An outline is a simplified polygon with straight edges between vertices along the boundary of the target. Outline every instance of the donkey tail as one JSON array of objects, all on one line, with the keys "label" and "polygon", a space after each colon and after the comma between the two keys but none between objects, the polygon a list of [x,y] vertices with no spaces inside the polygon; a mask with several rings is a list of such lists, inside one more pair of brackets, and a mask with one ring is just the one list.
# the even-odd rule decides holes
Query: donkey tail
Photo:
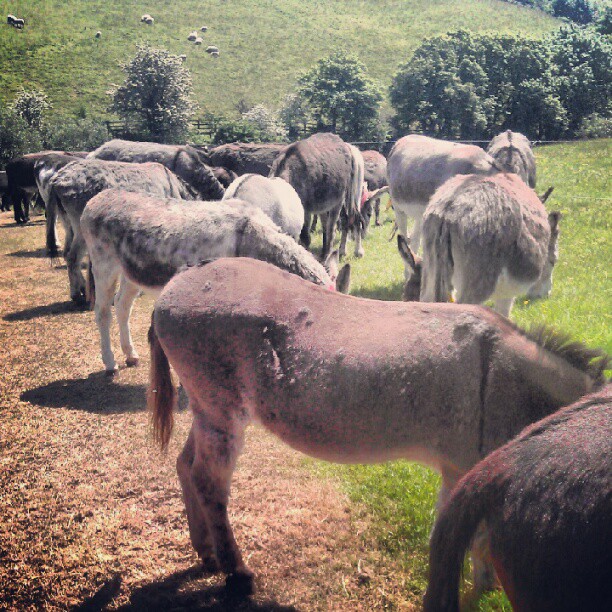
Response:
[{"label": "donkey tail", "polygon": [[46,248],[48,257],[53,260],[59,257],[59,245],[58,245],[56,228],[59,203],[59,199],[55,190],[56,189],[51,188],[49,198],[46,204]]},{"label": "donkey tail", "polygon": [[437,215],[431,214],[424,219],[423,232],[424,241],[423,246],[423,271],[420,301],[427,302],[447,302],[449,298],[454,263],[452,258],[450,229],[447,223]]},{"label": "donkey tail", "polygon": [[177,400],[176,394],[171,375],[169,362],[156,333],[153,314],[148,334],[151,358],[149,387],[147,393],[147,403],[151,416],[154,439],[160,446],[162,450],[166,451],[172,431],[174,422],[173,413]]},{"label": "donkey tail", "polygon": [[491,475],[489,469],[481,469],[470,473],[458,483],[448,501],[442,508],[435,523],[430,542],[429,575],[428,586],[424,600],[424,612],[459,612],[459,585],[465,556],[480,523],[486,519],[501,498],[501,486],[498,479]]},{"label": "donkey tail", "polygon": [[364,225],[364,221],[361,212],[362,189],[364,181],[365,171],[363,158],[360,151],[352,145],[346,145],[350,147],[351,159],[351,187],[350,196],[347,202],[347,211],[349,229],[356,226],[356,229],[360,231]]}]

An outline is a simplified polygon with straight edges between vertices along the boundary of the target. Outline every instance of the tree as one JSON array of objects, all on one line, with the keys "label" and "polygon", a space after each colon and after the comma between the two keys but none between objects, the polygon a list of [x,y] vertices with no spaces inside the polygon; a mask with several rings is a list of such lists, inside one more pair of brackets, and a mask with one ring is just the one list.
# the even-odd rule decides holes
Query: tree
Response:
[{"label": "tree", "polygon": [[188,129],[188,122],[194,111],[194,105],[191,100],[192,84],[190,74],[179,57],[171,54],[167,50],[151,48],[147,45],[138,46],[136,56],[122,67],[128,76],[123,84],[109,93],[114,97],[110,110],[118,115],[134,128],[139,135],[160,142],[177,142],[185,139]]},{"label": "tree", "polygon": [[310,117],[310,110],[305,99],[296,92],[286,95],[282,102],[279,112],[279,118],[283,125],[287,133],[287,137],[292,141],[298,140],[306,135],[308,130],[308,124]]},{"label": "tree", "polygon": [[563,17],[582,25],[586,25],[592,22],[595,17],[595,8],[586,0],[552,0],[551,9],[552,7],[552,14],[556,17]]},{"label": "tree", "polygon": [[26,121],[12,108],[0,104],[0,167],[4,167],[8,161],[20,155],[31,152],[42,150],[42,144],[39,132],[30,128]]},{"label": "tree", "polygon": [[365,66],[354,57],[339,51],[321,60],[307,73],[299,79],[297,93],[306,103],[319,131],[332,131],[346,140],[366,139],[378,131],[379,110],[382,97],[379,86],[368,77]]},{"label": "tree", "polygon": [[33,90],[28,90],[22,89],[16,98],[12,106],[16,114],[24,120],[30,128],[40,131],[43,125],[44,112],[52,108],[52,104],[50,103],[46,94],[41,91]]},{"label": "tree", "polygon": [[258,104],[242,114],[243,120],[253,125],[261,135],[261,141],[265,142],[282,141],[286,139],[287,133],[277,116],[269,109],[262,104]]}]

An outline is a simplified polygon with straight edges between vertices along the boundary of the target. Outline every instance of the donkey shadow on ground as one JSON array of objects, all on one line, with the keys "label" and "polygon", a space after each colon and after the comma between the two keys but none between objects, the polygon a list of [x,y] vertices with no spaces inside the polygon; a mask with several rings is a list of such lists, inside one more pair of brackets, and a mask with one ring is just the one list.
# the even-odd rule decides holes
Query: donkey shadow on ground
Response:
[{"label": "donkey shadow on ground", "polygon": [[25,391],[21,394],[20,399],[35,405],[48,408],[65,408],[97,414],[111,414],[140,412],[146,410],[146,386],[141,384],[119,384],[115,379],[107,376],[105,372],[91,373],[86,379],[72,379],[55,381],[48,384]]},{"label": "donkey shadow on ground", "polygon": [[[214,612],[298,612],[295,607],[281,605],[272,601],[257,602],[247,597],[236,597],[222,585],[198,584],[205,576],[199,566],[193,566],[187,569],[175,572],[161,579],[150,582],[134,589],[130,594],[130,601],[117,609],[123,612],[160,612],[170,610],[184,610],[189,611],[204,610]],[[119,593],[121,588],[121,575],[115,575],[100,587],[97,592],[75,607],[71,608],[71,612],[97,612],[105,609]]]},{"label": "donkey shadow on ground", "polygon": [[40,249],[28,250],[22,250],[5,254],[9,257],[20,258],[48,258],[48,256],[45,248],[38,248]]},{"label": "donkey shadow on ground", "polygon": [[6,321],[11,322],[28,321],[43,317],[78,312],[84,312],[88,309],[71,300],[56,302],[33,307],[7,314],[2,318]]}]

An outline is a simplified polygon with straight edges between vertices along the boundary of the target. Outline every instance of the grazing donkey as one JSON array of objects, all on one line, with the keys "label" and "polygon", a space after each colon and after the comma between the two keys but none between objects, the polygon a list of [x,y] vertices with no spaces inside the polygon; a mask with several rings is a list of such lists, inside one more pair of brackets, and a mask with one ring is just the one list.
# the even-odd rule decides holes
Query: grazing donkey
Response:
[{"label": "grazing donkey", "polygon": [[185,267],[197,265],[203,261],[221,257],[252,257],[266,261],[315,283],[332,287],[338,275],[339,290],[348,291],[350,268],[337,275],[337,258],[329,257],[330,276],[311,254],[286,235],[260,210],[240,200],[229,200],[221,202],[187,202],[112,189],[100,193],[88,203],[81,217],[81,229],[89,254],[96,289],[95,304],[96,321],[100,332],[102,359],[108,374],[112,375],[117,368],[110,341],[111,308],[116,284],[120,278],[120,288],[115,301],[121,344],[128,367],[138,364],[138,355],[132,341],[129,326],[129,317],[134,299],[141,288],[157,295],[174,274]]},{"label": "grazing donkey", "polygon": [[[294,143],[285,148],[274,161],[269,176],[282,178],[292,186],[298,194],[304,208],[305,220],[300,237],[303,244],[308,247],[310,243],[310,227],[311,215],[327,213],[323,225],[323,247],[321,257],[324,261],[332,250],[336,226],[342,207],[346,207],[349,228],[361,224],[360,203],[364,174],[364,163],[360,151],[333,133],[318,133]],[[355,253],[359,255],[363,254],[361,244],[361,232],[356,232]]]},{"label": "grazing donkey", "polygon": [[[478,304],[490,298],[494,301],[494,309],[508,317],[516,295],[528,292],[533,297],[547,297],[552,287],[552,271],[557,259],[560,213],[547,213],[537,194],[515,174],[499,174],[494,176],[462,175],[450,179],[434,194],[423,216],[424,249],[420,301],[425,302],[448,301],[451,290],[456,289],[456,302]],[[405,267],[410,268],[404,257]]]},{"label": "grazing donkey", "polygon": [[[82,305],[86,305],[85,288],[85,280],[80,269],[82,260],[86,252],[86,246],[80,230],[80,217],[87,203],[94,195],[106,189],[116,187],[153,194],[162,197],[193,199],[193,194],[185,184],[163,165],[155,163],[134,164],[130,163],[105,161],[97,159],[78,159],[58,170],[48,181],[47,219],[46,230],[48,255],[52,258],[57,257],[58,253],[56,230],[56,218],[58,213],[71,228],[67,237],[70,241],[64,248],[67,264],[71,299]],[[39,173],[44,172],[44,167],[39,167]]]},{"label": "grazing donkey", "polygon": [[524,182],[532,188],[536,188],[536,160],[529,139],[521,133],[514,132],[507,130],[492,139],[487,148],[487,152],[505,172],[518,174]]},{"label": "grazing donkey", "polygon": [[419,135],[409,135],[397,140],[389,155],[387,165],[390,193],[395,211],[398,233],[407,238],[407,225],[408,217],[413,218],[415,223],[411,237],[411,246],[418,253],[421,238],[422,216],[434,192],[450,178],[458,174],[479,174],[487,176],[499,172],[502,168],[480,147],[435,139]]},{"label": "grazing donkey", "polygon": [[291,236],[297,241],[304,222],[304,210],[299,196],[293,187],[281,178],[270,178],[255,174],[244,174],[231,183],[224,196],[224,200],[235,198],[245,201],[259,208],[270,217],[272,221],[286,233]]},{"label": "grazing donkey", "polygon": [[[365,168],[364,180],[367,184],[369,192],[388,186],[387,173],[387,160],[382,154],[374,150],[362,151]],[[365,205],[365,210],[361,210],[364,219],[365,230],[369,227],[370,222],[373,211],[375,216],[375,225],[380,227],[380,197],[381,193],[372,202],[368,201]]]},{"label": "grazing donkey", "polygon": [[[579,348],[564,349],[553,335],[534,340],[498,314],[481,306],[385,302],[330,293],[265,263],[249,259],[223,259],[180,273],[170,281],[156,302],[150,335],[152,359],[149,401],[157,438],[165,448],[171,435],[174,394],[168,363],[172,364],[186,390],[194,417],[191,432],[177,465],[185,501],[192,543],[207,568],[225,571],[232,588],[252,591],[252,576],[234,540],[227,513],[231,476],[243,444],[245,427],[255,420],[293,447],[319,459],[348,463],[370,463],[402,458],[423,462],[443,473],[442,501],[460,477],[490,452],[509,440],[528,424],[572,402],[602,384],[606,359],[594,364],[595,352]],[[484,562],[483,549],[474,550],[476,582],[480,589],[491,584],[494,570]]]},{"label": "grazing donkey", "polygon": [[430,546],[430,569],[429,584],[424,604],[426,612],[459,612],[458,589],[465,552],[479,524],[486,521],[490,537],[490,550],[496,570],[515,611],[549,612],[602,611],[612,609],[612,412],[612,386],[608,385],[604,390],[588,396],[526,428],[519,436],[478,463],[458,484],[441,510],[433,531]]},{"label": "grazing donkey", "polygon": [[224,188],[215,175],[214,171],[204,163],[205,156],[197,149],[188,145],[172,145],[149,142],[136,142],[117,139],[113,139],[90,153],[87,157],[110,161],[116,161],[137,163],[154,162],[160,163],[165,166],[194,190],[196,197],[202,200],[220,200],[224,193]]}]

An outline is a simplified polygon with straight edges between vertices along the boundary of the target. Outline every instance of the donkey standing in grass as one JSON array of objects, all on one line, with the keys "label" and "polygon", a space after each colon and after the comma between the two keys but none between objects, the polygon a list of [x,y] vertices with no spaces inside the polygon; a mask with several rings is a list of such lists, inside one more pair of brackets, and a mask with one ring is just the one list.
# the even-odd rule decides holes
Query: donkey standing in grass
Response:
[{"label": "donkey standing in grass", "polygon": [[536,160],[529,139],[521,133],[514,132],[507,130],[492,139],[487,148],[487,152],[505,172],[518,174],[524,182],[532,188],[536,187]]},{"label": "donkey standing in grass", "polygon": [[[64,249],[67,264],[71,299],[82,305],[86,304],[85,291],[86,283],[81,271],[81,263],[86,251],[86,246],[81,233],[80,222],[81,215],[88,201],[95,195],[108,188],[119,187],[129,190],[148,193],[162,197],[194,199],[193,192],[177,177],[161,164],[153,163],[134,164],[130,163],[105,161],[96,159],[79,159],[61,168],[49,179],[48,188],[46,236],[47,236],[47,252],[50,257],[57,257],[59,251],[56,233],[56,218],[58,214],[68,220],[71,230],[68,234],[70,241]],[[39,168],[39,172],[44,172],[44,168]]]},{"label": "donkey standing in grass", "polygon": [[281,178],[271,178],[249,173],[241,176],[234,180],[225,192],[223,200],[237,198],[260,208],[277,225],[286,233],[298,241],[300,233],[304,223],[304,209],[298,194],[292,186]]},{"label": "donkey standing in grass", "polygon": [[111,308],[118,278],[120,286],[115,303],[120,332],[121,347],[126,357],[126,365],[131,366],[138,364],[138,355],[132,341],[129,325],[129,317],[134,299],[141,288],[157,295],[172,276],[184,267],[198,265],[203,261],[221,257],[251,257],[264,260],[313,282],[332,288],[334,281],[338,280],[338,290],[348,291],[350,267],[338,275],[336,255],[330,256],[327,263],[330,273],[307,251],[286,235],[260,210],[240,200],[229,200],[221,202],[188,202],[172,199],[162,199],[144,194],[113,189],[102,192],[88,203],[81,217],[81,229],[89,254],[96,289],[95,312],[100,335],[102,357],[107,373],[112,375],[117,368],[110,341]]},{"label": "donkey standing in grass", "polygon": [[[158,439],[165,448],[171,435],[174,392],[168,363],[173,366],[185,388],[194,417],[192,429],[177,466],[186,505],[191,541],[208,569],[226,572],[230,588],[251,592],[254,580],[235,542],[227,513],[231,476],[243,444],[246,425],[255,420],[296,449],[320,459],[348,463],[372,463],[402,458],[423,462],[443,473],[442,501],[459,478],[487,454],[516,435],[525,426],[588,393],[603,382],[602,370],[608,362],[592,363],[596,353],[573,345],[569,350],[554,335],[532,339],[499,314],[477,305],[398,303],[356,298],[326,291],[267,264],[249,259],[222,259],[173,277],[157,300],[150,334],[152,361],[149,400]],[[473,549],[476,587],[491,587],[494,575],[480,539]]]},{"label": "donkey standing in grass", "polygon": [[[420,285],[420,301],[425,302],[448,301],[451,291],[456,290],[456,302],[478,304],[492,298],[496,310],[507,317],[517,295],[527,293],[531,298],[548,297],[552,287],[552,271],[557,260],[560,213],[553,212],[548,215],[539,197],[515,174],[499,174],[494,176],[460,175],[449,180],[434,194],[423,216],[424,251],[421,276],[400,242],[400,251],[406,268],[413,272],[406,285]],[[406,286],[405,294],[412,293]]]},{"label": "donkey standing in grass", "polygon": [[612,609],[612,531],[610,521],[612,514],[612,385],[528,427],[516,438],[481,461],[461,480],[440,512],[431,537],[429,585],[425,599],[425,612],[459,612],[458,594],[461,571],[466,550],[479,524],[485,520],[489,531],[491,555],[499,577],[515,611],[549,612],[602,611]]}]

